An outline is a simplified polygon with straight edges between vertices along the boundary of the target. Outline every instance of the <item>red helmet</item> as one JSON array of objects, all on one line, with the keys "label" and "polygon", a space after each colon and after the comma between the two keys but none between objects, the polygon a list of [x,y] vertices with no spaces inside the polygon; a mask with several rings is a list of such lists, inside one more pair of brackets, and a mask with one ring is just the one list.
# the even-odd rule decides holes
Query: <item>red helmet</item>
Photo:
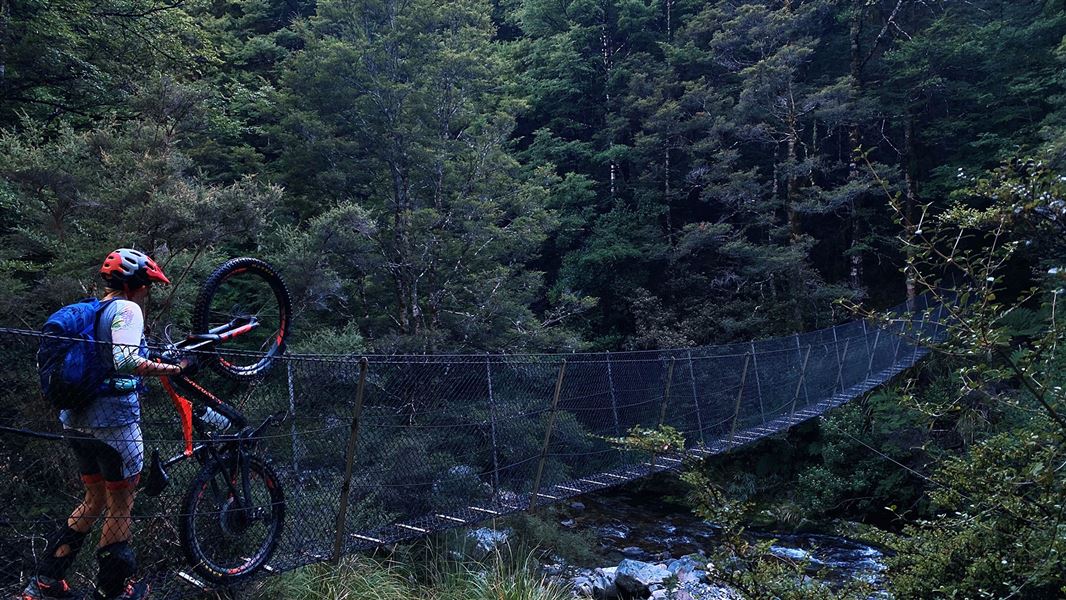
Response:
[{"label": "red helmet", "polygon": [[104,261],[100,269],[100,273],[108,286],[114,289],[125,290],[136,289],[153,282],[169,284],[169,280],[155,261],[142,252],[126,248],[120,248],[110,253]]}]

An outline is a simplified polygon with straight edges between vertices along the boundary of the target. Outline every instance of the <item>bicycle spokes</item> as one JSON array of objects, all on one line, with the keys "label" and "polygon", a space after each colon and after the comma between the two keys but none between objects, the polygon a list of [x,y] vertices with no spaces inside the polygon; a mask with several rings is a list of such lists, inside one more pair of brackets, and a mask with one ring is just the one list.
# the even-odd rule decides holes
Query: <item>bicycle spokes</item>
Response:
[{"label": "bicycle spokes", "polygon": [[187,551],[191,552],[202,573],[220,578],[238,577],[261,566],[269,556],[279,537],[284,505],[275,477],[268,467],[257,459],[252,459],[245,470],[236,465],[223,465],[212,460],[196,477],[187,502]]},{"label": "bicycle spokes", "polygon": [[239,380],[253,380],[263,376],[269,370],[273,357],[283,353],[291,315],[291,302],[283,281],[271,266],[257,259],[240,258],[227,261],[208,278],[194,308],[192,339],[202,338],[218,356],[215,360],[208,361],[209,366],[225,376]]},{"label": "bicycle spokes", "polygon": [[277,299],[269,287],[263,285],[262,280],[249,272],[234,274],[221,283],[211,302],[208,312],[208,330],[222,330],[228,347],[238,352],[250,352],[261,353],[267,351],[280,333],[282,328],[282,313]]}]

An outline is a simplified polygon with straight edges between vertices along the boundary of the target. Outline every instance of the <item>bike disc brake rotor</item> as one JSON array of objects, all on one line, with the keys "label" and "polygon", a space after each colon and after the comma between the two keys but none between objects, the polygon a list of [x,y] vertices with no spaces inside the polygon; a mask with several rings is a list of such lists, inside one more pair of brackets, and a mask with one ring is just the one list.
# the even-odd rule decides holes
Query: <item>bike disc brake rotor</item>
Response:
[{"label": "bike disc brake rotor", "polygon": [[248,529],[251,524],[249,510],[240,506],[234,497],[230,496],[223,503],[219,510],[220,518],[220,527],[224,535],[233,537],[243,535]]},{"label": "bike disc brake rotor", "polygon": [[[249,561],[246,557],[252,555],[268,541],[272,527],[269,509],[271,505],[268,487],[257,472],[250,473],[250,498],[240,499],[240,478],[229,469],[218,469],[203,486],[199,499],[204,503],[198,508],[194,508],[193,525],[198,546],[203,558],[220,571],[242,568]],[[234,494],[229,485],[237,486],[238,494]]]}]

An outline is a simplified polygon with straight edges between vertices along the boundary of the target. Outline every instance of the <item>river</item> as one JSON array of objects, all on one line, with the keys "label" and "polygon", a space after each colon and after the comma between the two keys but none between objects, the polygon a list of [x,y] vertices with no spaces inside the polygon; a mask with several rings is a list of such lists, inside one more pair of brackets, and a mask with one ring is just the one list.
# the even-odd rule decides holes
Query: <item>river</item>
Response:
[{"label": "river", "polygon": [[[626,558],[647,562],[660,563],[694,553],[710,553],[715,547],[720,528],[699,518],[682,506],[663,500],[646,487],[611,490],[582,498],[563,525],[567,527],[594,531],[606,564],[613,565]],[[808,575],[834,586],[857,579],[867,582],[874,590],[871,598],[887,599],[891,597],[886,590],[884,553],[875,547],[842,537],[811,533],[783,533],[764,531],[750,531],[746,534],[754,538],[775,540],[771,550],[774,555],[809,563]]]}]

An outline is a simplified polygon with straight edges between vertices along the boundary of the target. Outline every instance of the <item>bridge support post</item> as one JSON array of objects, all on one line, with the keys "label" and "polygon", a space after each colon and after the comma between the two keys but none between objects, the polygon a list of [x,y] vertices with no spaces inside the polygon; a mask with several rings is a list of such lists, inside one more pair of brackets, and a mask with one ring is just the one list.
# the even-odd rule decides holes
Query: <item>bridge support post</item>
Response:
[{"label": "bridge support post", "polygon": [[[804,354],[802,351],[800,343],[799,334],[795,334],[795,338],[797,353],[797,364],[802,364],[802,376],[805,377],[806,366],[812,347],[812,345],[808,345],[807,358],[804,358]],[[803,390],[805,399],[805,405],[809,405],[809,392],[804,380]],[[795,400],[792,404],[795,405]],[[793,414],[795,412],[793,408]]]},{"label": "bridge support post", "polygon": [[293,362],[287,362],[287,383],[289,399],[289,415],[291,419],[291,427],[290,431],[292,452],[292,458],[293,470],[299,480],[303,479],[302,475],[299,468],[299,444],[297,434],[294,385]]},{"label": "bridge support post", "polygon": [[[663,399],[661,403],[657,427],[657,432],[664,425],[667,406],[670,398],[673,374],[676,361],[676,357],[672,357],[668,367]],[[657,455],[657,452],[653,451],[650,463],[650,469],[654,472]]]},{"label": "bridge support post", "polygon": [[925,333],[924,335],[926,315],[929,310],[927,306],[922,312],[922,315],[917,328],[914,343],[914,348],[912,352],[912,357],[911,361],[912,365],[917,363],[917,356],[920,346],[924,341]]},{"label": "bridge support post", "polygon": [[942,322],[944,306],[944,302],[941,301],[938,308],[936,319],[934,324],[934,328],[933,339],[935,340],[939,339]]},{"label": "bridge support post", "polygon": [[493,501],[496,502],[499,498],[499,466],[497,436],[497,422],[496,405],[494,397],[491,363],[489,356],[486,354],[485,361],[491,432],[492,453],[493,467]]},{"label": "bridge support post", "polygon": [[694,373],[693,360],[691,350],[687,350],[687,356],[689,365],[690,377],[691,391],[696,412],[697,423],[701,446],[706,445],[705,435],[702,420],[701,409],[697,392],[696,382]]},{"label": "bridge support post", "polygon": [[879,338],[881,333],[881,329],[879,327],[875,335],[875,338],[872,349],[869,354],[870,354],[868,364],[867,374],[866,379],[869,380],[872,375],[872,368],[876,354],[879,343]]},{"label": "bridge support post", "polygon": [[831,330],[833,334],[833,345],[834,353],[837,359],[839,365],[840,359],[839,344],[837,332],[837,326],[832,326]]},{"label": "bridge support post", "polygon": [[735,406],[730,435],[730,446],[735,446],[735,438],[742,398],[745,389],[747,373],[751,355],[746,355]]},{"label": "bridge support post", "polygon": [[617,437],[621,437],[621,433],[619,417],[611,362],[610,352],[606,352],[606,364],[609,390],[616,438]]},{"label": "bridge support post", "polygon": [[356,398],[346,450],[345,474],[340,494],[340,503],[336,519],[334,545],[332,560],[334,564],[338,564],[343,552],[347,510],[349,502],[352,476],[359,432],[361,415],[363,404],[368,363],[365,357],[359,361],[359,380],[356,394]]},{"label": "bridge support post", "polygon": [[846,339],[842,354],[838,355],[838,378],[837,383],[840,389],[840,393],[843,394],[844,390],[842,375],[843,364],[847,357],[850,343],[850,338]]},{"label": "bridge support post", "polygon": [[790,411],[790,416],[794,418],[796,411],[796,405],[802,388],[806,392],[805,379],[807,366],[812,347],[809,345],[803,361],[800,375],[794,395]]},{"label": "bridge support post", "polygon": [[901,317],[900,322],[900,332],[896,335],[898,336],[895,345],[893,357],[893,366],[897,365],[899,361],[899,351],[905,332],[905,322]]},{"label": "bridge support post", "polygon": [[565,358],[561,364],[555,388],[554,395],[549,415],[549,420],[546,428],[545,437],[535,476],[533,487],[529,502],[529,512],[533,512],[539,495],[545,463],[549,445],[555,422],[561,390],[565,375],[567,364]]},{"label": "bridge support post", "polygon": [[871,349],[868,336],[867,320],[864,317],[861,322],[863,329],[863,336],[864,346],[868,355],[872,355],[873,351]]},{"label": "bridge support post", "polygon": [[673,375],[676,362],[676,357],[672,357],[668,369],[664,392],[664,397],[661,404],[658,422],[658,426],[662,426],[665,422],[665,417],[668,401],[669,403]]},{"label": "bridge support post", "polygon": [[757,358],[754,340],[751,344],[751,356],[753,371],[756,383],[756,388],[759,404],[762,422],[763,425],[767,422],[761,387],[761,383],[758,370]]}]

